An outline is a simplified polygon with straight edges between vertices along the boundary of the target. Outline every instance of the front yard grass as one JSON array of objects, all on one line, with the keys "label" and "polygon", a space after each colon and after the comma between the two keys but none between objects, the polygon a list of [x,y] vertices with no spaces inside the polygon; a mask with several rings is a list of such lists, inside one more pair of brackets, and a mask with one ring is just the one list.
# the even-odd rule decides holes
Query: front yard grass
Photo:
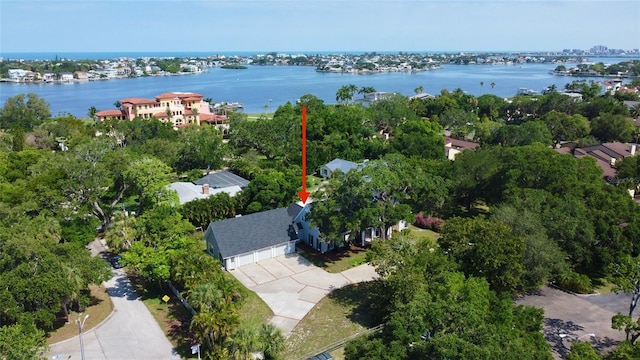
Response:
[{"label": "front yard grass", "polygon": [[[376,302],[373,297],[375,293],[379,293],[379,283],[375,281],[351,285],[335,290],[317,304],[293,330],[287,340],[284,358],[288,360],[297,360],[307,355],[314,355],[323,348],[355,334],[362,332],[379,324],[379,319],[376,309]],[[332,352],[339,356],[341,351],[337,350]]]},{"label": "front yard grass", "polygon": [[410,236],[418,240],[427,240],[435,246],[437,245],[437,239],[440,238],[440,234],[431,230],[426,229],[422,229],[413,225],[409,225],[408,229],[410,230]]},{"label": "front yard grass", "polygon": [[257,327],[269,321],[273,315],[272,311],[264,301],[254,292],[250,290],[247,290],[247,297],[240,310],[241,326]]},{"label": "front yard grass", "polygon": [[[113,310],[113,305],[109,296],[104,286],[100,285],[90,285],[89,287],[91,296],[90,303],[83,313],[83,316],[88,314],[89,316],[86,321],[83,330],[85,332],[93,328],[101,323],[110,315]],[[69,311],[69,322],[64,324],[48,335],[47,342],[49,345],[72,338],[78,334],[78,326],[75,321],[78,319],[78,312]]]},{"label": "front yard grass", "polygon": [[339,273],[350,268],[366,263],[366,248],[359,247],[351,245],[347,247],[341,247],[327,252],[323,254],[303,243],[297,244],[298,253],[315,265],[322,268],[329,273]]}]

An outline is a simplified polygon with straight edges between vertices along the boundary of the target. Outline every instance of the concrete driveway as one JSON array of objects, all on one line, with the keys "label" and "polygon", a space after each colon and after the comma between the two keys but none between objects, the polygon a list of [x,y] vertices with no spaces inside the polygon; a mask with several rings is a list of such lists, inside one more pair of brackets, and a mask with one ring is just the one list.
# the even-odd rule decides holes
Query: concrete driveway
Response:
[{"label": "concrete driveway", "polygon": [[631,298],[630,294],[589,295],[576,295],[549,287],[543,287],[538,292],[525,296],[516,302],[520,304],[543,308],[545,312],[544,334],[547,341],[551,346],[555,359],[564,359],[569,351],[572,342],[578,340],[590,343],[602,352],[610,352],[619,341],[625,340],[625,332],[611,329],[611,318],[619,312],[627,314]]},{"label": "concrete driveway", "polygon": [[244,266],[230,272],[249,289],[257,293],[274,312],[274,316],[270,322],[282,330],[285,335],[289,334],[297,324],[319,301],[332,291],[347,285],[377,279],[378,275],[373,267],[367,264],[361,265],[336,274],[329,273],[311,263],[300,255],[295,253],[280,256]]},{"label": "concrete driveway", "polygon": [[[110,296],[114,306],[112,314],[101,324],[83,334],[85,358],[95,360],[177,360],[181,359],[175,352],[172,345],[166,337],[156,321],[138,296],[123,270],[113,270],[114,276],[104,284]],[[57,358],[66,360],[81,359],[79,338],[76,337],[50,346],[50,351],[45,355],[47,359]]]}]

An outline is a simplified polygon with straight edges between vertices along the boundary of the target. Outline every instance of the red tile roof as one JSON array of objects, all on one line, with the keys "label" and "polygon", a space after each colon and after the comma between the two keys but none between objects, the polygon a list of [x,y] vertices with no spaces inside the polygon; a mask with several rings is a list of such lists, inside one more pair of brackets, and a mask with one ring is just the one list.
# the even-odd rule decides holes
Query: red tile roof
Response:
[{"label": "red tile roof", "polygon": [[453,138],[447,137],[445,140],[445,146],[450,143],[452,148],[459,149],[473,149],[477,148],[480,144],[468,141],[461,140]]},{"label": "red tile roof", "polygon": [[227,120],[227,116],[223,115],[207,114],[200,114],[200,120],[201,122],[214,123],[225,123]]},{"label": "red tile roof", "polygon": [[102,111],[96,112],[96,114],[95,115],[99,117],[110,116],[119,116],[127,114],[124,111],[120,110],[104,110]]},{"label": "red tile roof", "polygon": [[121,100],[122,105],[123,104],[128,103],[136,105],[139,104],[155,104],[156,102],[155,100],[140,98],[128,98]]},{"label": "red tile roof", "polygon": [[175,98],[186,99],[192,98],[193,99],[199,100],[203,98],[203,95],[195,93],[188,92],[184,93],[174,92],[170,92],[168,93],[164,93],[156,96],[156,99],[171,99]]},{"label": "red tile roof", "polygon": [[168,117],[167,113],[165,112],[159,112],[161,113],[157,113],[153,115],[154,117],[159,118],[164,118]]}]

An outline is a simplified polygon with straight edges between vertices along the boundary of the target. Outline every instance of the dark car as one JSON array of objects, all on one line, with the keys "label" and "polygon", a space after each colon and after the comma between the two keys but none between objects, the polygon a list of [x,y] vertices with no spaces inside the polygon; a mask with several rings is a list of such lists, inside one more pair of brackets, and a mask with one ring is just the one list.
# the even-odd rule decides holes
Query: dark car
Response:
[{"label": "dark car", "polygon": [[113,268],[118,269],[122,268],[124,266],[120,263],[121,257],[120,255],[115,255],[110,258],[109,261],[111,264]]}]

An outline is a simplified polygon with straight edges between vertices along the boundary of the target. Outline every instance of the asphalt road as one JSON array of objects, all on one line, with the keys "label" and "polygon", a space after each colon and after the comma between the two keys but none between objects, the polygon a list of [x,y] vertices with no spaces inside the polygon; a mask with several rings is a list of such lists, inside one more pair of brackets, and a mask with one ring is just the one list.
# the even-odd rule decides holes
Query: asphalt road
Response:
[{"label": "asphalt road", "polygon": [[[113,270],[114,277],[104,284],[110,296],[114,306],[114,310],[108,319],[97,327],[85,332],[83,336],[85,359],[98,360],[166,360],[180,359],[156,321],[138,296],[122,269]],[[52,345],[46,355],[47,359],[60,359],[68,360],[81,359],[80,344],[78,336],[71,339]]]}]

